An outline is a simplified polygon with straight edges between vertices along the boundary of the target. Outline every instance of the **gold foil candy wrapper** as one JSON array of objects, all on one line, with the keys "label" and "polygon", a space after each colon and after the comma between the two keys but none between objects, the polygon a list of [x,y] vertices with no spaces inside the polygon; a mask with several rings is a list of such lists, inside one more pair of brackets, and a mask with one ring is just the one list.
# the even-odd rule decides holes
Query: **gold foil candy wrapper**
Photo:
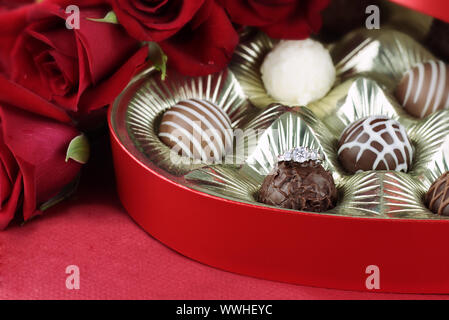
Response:
[{"label": "gold foil candy wrapper", "polygon": [[[177,182],[197,190],[227,199],[264,206],[268,206],[257,202],[257,194],[264,178],[274,168],[279,154],[298,146],[306,147],[317,150],[325,155],[323,166],[332,173],[338,189],[339,199],[336,207],[322,214],[362,217],[422,219],[445,219],[430,212],[423,203],[423,197],[431,183],[449,168],[449,111],[440,111],[424,119],[419,120],[409,116],[392,96],[392,92],[405,71],[418,63],[433,59],[432,55],[409,36],[393,30],[373,31],[360,30],[349,34],[342,41],[328,46],[337,69],[337,82],[326,96],[305,106],[286,106],[270,97],[264,89],[259,69],[264,57],[276,42],[262,34],[248,35],[237,49],[228,71],[206,77],[192,78],[171,74],[166,81],[161,81],[158,74],[150,74],[134,94],[129,104],[127,112],[127,130],[136,146],[152,163],[166,171],[166,176],[177,175]],[[157,129],[162,113],[180,100],[190,98],[208,99],[224,109],[231,117],[233,128],[243,131],[243,137],[236,134],[234,153],[225,158],[225,164],[212,164],[177,165],[172,163],[169,149],[157,138]],[[354,121],[370,115],[385,115],[398,121],[405,127],[414,148],[413,163],[408,173],[389,171],[370,171],[349,175],[342,168],[337,157],[338,141],[343,130]]]},{"label": "gold foil candy wrapper", "polygon": [[[428,164],[418,177],[423,183],[425,187],[425,190],[428,190],[433,182],[446,172],[449,171],[449,132],[446,132],[446,134],[441,145],[435,146],[436,152],[428,154]],[[447,120],[449,117],[449,111],[445,111],[445,116]]]},{"label": "gold foil candy wrapper", "polygon": [[[371,30],[361,29],[352,32],[336,43],[327,46],[335,65],[337,78],[334,87],[348,79],[354,76],[366,75],[384,84],[389,88],[393,89],[406,71],[418,63],[430,60],[435,60],[434,56],[407,34],[394,30]],[[285,104],[285,102],[274,99],[266,91],[261,77],[260,68],[267,53],[271,51],[277,41],[262,33],[258,33],[249,40],[239,45],[236,50],[230,68],[236,76],[249,100],[257,107],[263,108],[272,103],[278,103]],[[333,95],[340,93],[334,90]]]},{"label": "gold foil candy wrapper", "polygon": [[390,90],[394,90],[396,86],[402,78],[405,72],[413,67],[418,63],[436,59],[431,53],[410,36],[404,33],[391,29],[384,28],[381,30],[370,30],[362,29],[352,32],[345,36],[342,40],[335,44],[330,49],[338,72],[342,78],[346,78],[356,75],[365,75],[377,81]]},{"label": "gold foil candy wrapper", "polygon": [[[248,40],[241,43],[236,49],[232,60],[229,67],[235,75],[242,87],[250,102],[255,106],[262,109],[271,104],[276,103],[289,105],[284,101],[275,99],[268,94],[264,86],[260,70],[262,64],[266,55],[271,51],[278,41],[270,38],[265,34],[261,32],[258,32]],[[337,67],[337,78],[335,84],[338,84],[341,80],[340,78],[341,74]],[[335,64],[336,57],[334,57],[332,50],[330,52]]]},{"label": "gold foil candy wrapper", "polygon": [[[298,145],[317,150],[326,156],[322,166],[332,172],[337,186],[339,197],[337,206],[324,214],[360,217],[395,218],[430,219],[442,219],[446,218],[431,213],[421,201],[430,184],[440,175],[434,170],[428,169],[434,166],[441,167],[440,161],[447,168],[446,158],[438,157],[438,159],[422,157],[416,155],[412,169],[409,173],[390,171],[370,171],[349,175],[342,170],[337,158],[337,145],[339,136],[339,132],[332,133],[322,121],[306,108],[297,108],[285,113],[276,120],[263,134],[242,167],[216,165],[194,170],[185,176],[191,187],[198,190],[234,200],[266,206],[257,202],[257,193],[266,175],[270,173],[277,161],[277,155]],[[449,119],[449,114],[441,112],[421,122],[410,126],[407,130],[410,135],[425,129],[432,130],[442,126],[444,130],[438,131],[433,141],[426,143],[425,135],[421,138],[412,141],[417,149],[424,149],[423,155],[435,149],[434,156],[449,152],[445,147],[444,134],[449,135],[449,126],[435,120]],[[419,176],[421,171],[421,176],[432,174],[426,181]],[[356,98],[348,95],[348,101]],[[375,82],[367,81],[374,86]]]},{"label": "gold foil candy wrapper", "polygon": [[[294,146],[303,146],[316,149],[325,154],[326,158],[323,166],[332,172],[339,191],[339,201],[337,207],[326,213],[339,215],[389,218],[444,219],[433,214],[423,205],[422,198],[430,185],[443,171],[448,170],[447,163],[449,146],[445,148],[445,139],[449,134],[449,111],[441,111],[421,120],[410,117],[392,96],[392,91],[405,72],[417,63],[433,59],[433,56],[408,36],[398,31],[384,32],[358,31],[349,35],[339,43],[330,48],[332,56],[341,59],[335,64],[341,81],[323,99],[313,102],[305,108],[295,108],[278,118],[259,140],[257,146],[250,151],[243,167],[228,167],[224,171],[216,166],[194,171],[187,175],[186,179],[194,184],[194,188],[204,191],[213,186],[215,194],[224,194],[231,199],[253,203],[257,203],[257,192],[264,178],[274,167],[277,155]],[[372,171],[349,175],[342,169],[337,158],[337,148],[340,135],[346,127],[357,120],[372,115],[385,115],[400,122],[406,129],[414,148],[414,161],[408,173],[389,171]],[[255,38],[254,42],[244,44],[240,49],[237,60],[231,67],[238,77],[247,77],[242,86],[252,102],[261,105],[274,102],[264,91],[259,69],[263,59],[255,54],[266,54],[274,44],[264,36]],[[226,181],[232,181],[233,187],[228,189]],[[247,63],[239,64],[247,56]]]},{"label": "gold foil candy wrapper", "polygon": [[365,199],[377,197],[375,191],[380,189],[373,175],[367,179],[363,176],[358,183],[352,183],[353,179],[339,175],[333,164],[331,159],[336,157],[332,150],[331,139],[324,139],[331,134],[321,121],[316,118],[309,110],[303,107],[297,107],[284,113],[267,128],[259,138],[256,147],[252,149],[243,166],[228,166],[216,165],[202,168],[188,173],[185,177],[191,187],[198,190],[234,200],[266,206],[267,205],[257,202],[258,191],[266,175],[270,173],[277,163],[277,156],[297,146],[301,146],[316,150],[326,156],[322,164],[324,168],[333,172],[339,195],[339,201],[337,207],[329,211],[330,214],[340,214],[356,216],[365,216],[376,215],[375,209],[370,210],[372,203],[357,204]]},{"label": "gold foil candy wrapper", "polygon": [[[366,78],[357,78],[352,84],[349,90],[346,98],[330,115],[323,118],[321,120],[329,130],[333,136],[332,141],[327,141],[327,145],[333,145],[333,150],[329,152],[336,155],[338,147],[338,141],[346,127],[362,118],[375,115],[383,115],[396,120],[403,125],[412,144],[414,151],[414,155],[412,165],[408,172],[409,175],[418,176],[438,163],[444,161],[443,148],[445,139],[449,134],[449,111],[445,110],[437,112],[424,119],[416,119],[411,117],[405,113],[401,106],[392,98],[373,80]],[[335,156],[329,158],[337,172],[342,175],[346,175]],[[329,135],[324,135],[322,139],[329,139]]]}]

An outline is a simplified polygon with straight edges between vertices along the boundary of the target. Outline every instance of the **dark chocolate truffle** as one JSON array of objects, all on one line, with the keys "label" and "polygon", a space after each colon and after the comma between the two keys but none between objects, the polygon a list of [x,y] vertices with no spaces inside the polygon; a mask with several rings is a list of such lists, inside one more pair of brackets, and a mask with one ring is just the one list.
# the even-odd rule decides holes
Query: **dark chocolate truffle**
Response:
[{"label": "dark chocolate truffle", "polygon": [[231,130],[231,121],[225,112],[214,104],[206,100],[188,99],[177,103],[176,105],[170,108],[163,114],[159,130],[159,136],[162,142],[182,155],[207,162],[215,162],[221,160],[228,150],[232,150],[232,146],[233,138]]},{"label": "dark chocolate truffle", "polygon": [[428,208],[434,213],[440,215],[449,216],[449,171],[448,171],[436,180],[431,186],[425,197],[425,202]]},{"label": "dark chocolate truffle", "polygon": [[266,204],[284,208],[316,212],[324,212],[334,207],[337,200],[337,192],[332,175],[321,166],[317,161],[310,160],[302,163],[291,161],[282,161],[278,163],[271,174],[266,177],[259,192],[259,201]]},{"label": "dark chocolate truffle", "polygon": [[417,118],[423,118],[439,110],[445,109],[449,109],[449,66],[441,61],[431,61],[424,63],[420,63],[407,72],[397,87],[395,93],[397,99],[408,113]]},{"label": "dark chocolate truffle", "polygon": [[357,121],[346,128],[341,137],[339,142],[338,157],[341,164],[347,172],[353,174],[361,171],[378,170],[390,170],[407,172],[411,165],[413,157],[413,150],[410,141],[404,128],[400,123],[385,116],[371,116]]},{"label": "dark chocolate truffle", "polygon": [[429,49],[437,56],[449,63],[449,24],[435,18],[425,41]]}]

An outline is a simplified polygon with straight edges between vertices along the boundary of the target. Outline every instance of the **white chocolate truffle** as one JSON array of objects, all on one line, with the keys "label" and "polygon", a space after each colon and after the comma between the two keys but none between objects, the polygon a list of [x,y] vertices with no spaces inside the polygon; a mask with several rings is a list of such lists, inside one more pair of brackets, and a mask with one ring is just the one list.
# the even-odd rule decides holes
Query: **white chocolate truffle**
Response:
[{"label": "white chocolate truffle", "polygon": [[309,39],[304,40],[294,40],[280,41],[265,58],[261,67],[262,80],[269,95],[275,99],[284,103],[294,105],[306,105],[325,96],[335,82],[336,73],[331,56],[328,51],[319,42]]}]

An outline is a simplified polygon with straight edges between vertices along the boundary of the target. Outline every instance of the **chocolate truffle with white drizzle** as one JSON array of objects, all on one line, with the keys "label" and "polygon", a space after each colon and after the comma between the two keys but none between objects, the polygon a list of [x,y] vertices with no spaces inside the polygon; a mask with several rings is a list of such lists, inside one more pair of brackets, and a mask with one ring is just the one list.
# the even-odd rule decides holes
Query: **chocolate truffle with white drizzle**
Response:
[{"label": "chocolate truffle with white drizzle", "polygon": [[449,66],[441,61],[429,61],[425,63],[420,63],[405,73],[403,78],[397,87],[395,93],[397,99],[408,113],[417,118],[423,118],[439,110],[445,109],[449,109]]},{"label": "chocolate truffle with white drizzle", "polygon": [[161,141],[179,154],[194,159],[198,159],[204,162],[219,162],[228,151],[232,150],[233,139],[231,122],[227,114],[221,109],[209,101],[196,99],[187,99],[179,102],[175,105],[167,110],[163,115],[159,129],[159,137]]},{"label": "chocolate truffle with white drizzle", "polygon": [[376,170],[390,170],[407,172],[411,165],[413,157],[413,149],[404,127],[400,123],[385,116],[372,116],[358,120],[349,126],[343,133],[339,142],[338,157],[341,164],[346,171],[352,174],[363,171]]},{"label": "chocolate truffle with white drizzle", "polygon": [[428,208],[434,213],[440,215],[449,216],[449,172],[446,172],[433,183],[430,188],[425,197],[425,202]]}]

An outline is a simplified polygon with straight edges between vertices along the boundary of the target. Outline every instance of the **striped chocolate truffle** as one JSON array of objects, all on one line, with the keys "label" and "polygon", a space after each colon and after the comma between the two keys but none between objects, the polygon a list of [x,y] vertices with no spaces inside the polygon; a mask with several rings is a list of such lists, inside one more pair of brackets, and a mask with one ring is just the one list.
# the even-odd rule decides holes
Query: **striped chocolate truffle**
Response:
[{"label": "striped chocolate truffle", "polygon": [[403,78],[397,87],[395,93],[397,99],[408,113],[417,118],[423,118],[439,110],[445,109],[449,109],[449,66],[441,61],[428,61],[430,62],[421,63],[406,72]]},{"label": "striped chocolate truffle", "polygon": [[233,137],[231,129],[231,122],[227,114],[221,109],[209,101],[196,99],[187,99],[179,102],[170,108],[163,114],[159,130],[159,136],[162,142],[180,155],[185,156],[205,162],[216,162],[222,159],[225,154],[232,149]]},{"label": "striped chocolate truffle", "polygon": [[449,216],[449,172],[446,172],[433,183],[430,188],[425,197],[425,202],[428,208],[434,213],[440,215]]},{"label": "striped chocolate truffle", "polygon": [[361,171],[380,170],[402,171],[407,172],[411,165],[413,157],[413,150],[405,129],[400,123],[385,116],[371,116],[355,122],[348,127],[343,133],[339,142],[338,157],[341,164],[347,172],[353,174]]}]

